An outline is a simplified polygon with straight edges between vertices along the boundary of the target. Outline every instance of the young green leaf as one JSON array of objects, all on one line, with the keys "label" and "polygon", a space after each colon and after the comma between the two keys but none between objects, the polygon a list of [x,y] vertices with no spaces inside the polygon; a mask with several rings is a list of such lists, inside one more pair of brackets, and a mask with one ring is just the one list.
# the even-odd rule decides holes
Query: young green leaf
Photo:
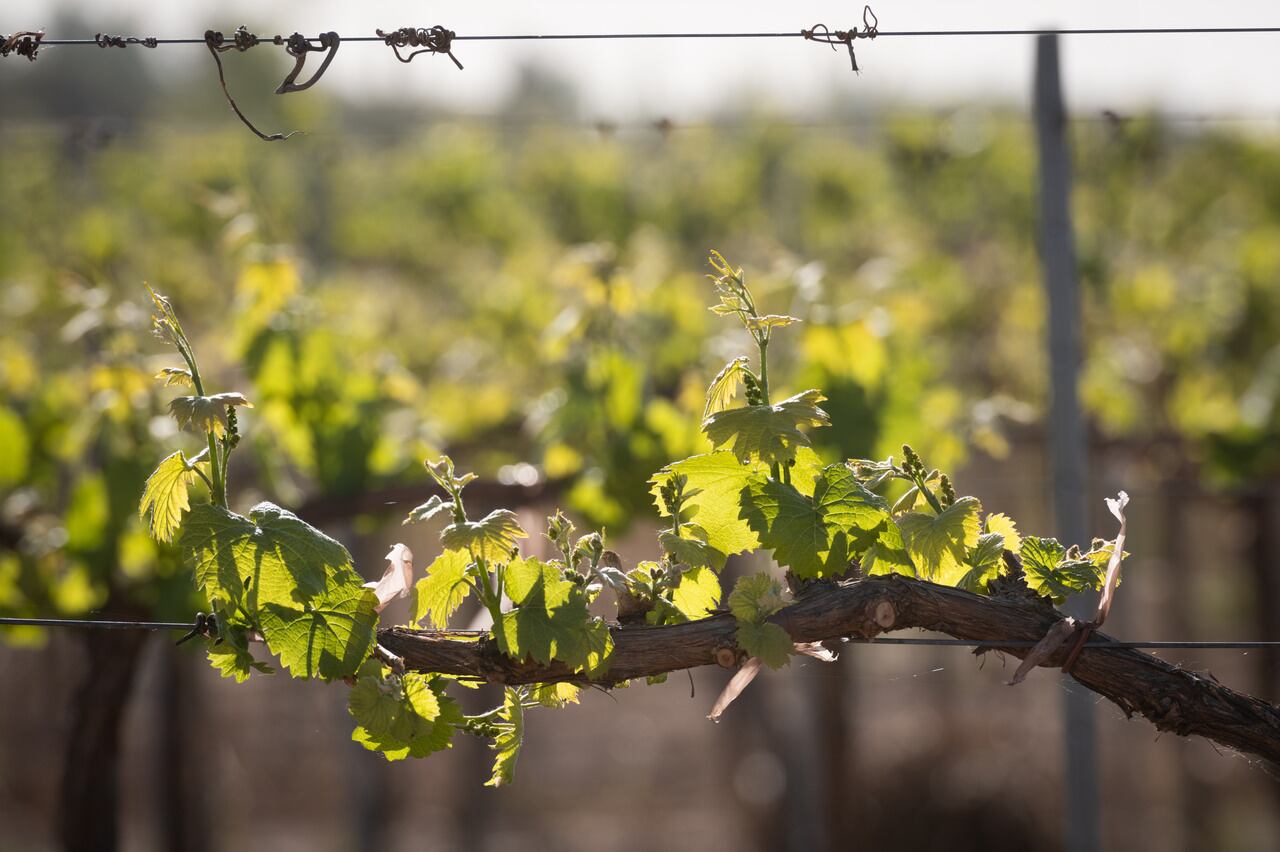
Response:
[{"label": "young green leaf", "polygon": [[860,564],[863,573],[869,576],[896,574],[911,577],[916,577],[916,569],[906,549],[901,530],[893,520],[886,520],[875,532],[876,536],[875,541],[862,557]]},{"label": "young green leaf", "polygon": [[407,524],[416,522],[427,521],[442,513],[448,513],[452,514],[455,508],[455,503],[451,500],[445,501],[438,495],[433,495],[428,501],[414,508],[401,524]]},{"label": "young green leaf", "polygon": [[251,574],[253,558],[253,538],[257,528],[251,520],[210,503],[202,503],[192,508],[186,522],[182,525],[179,543],[184,563],[192,570],[197,587],[203,591],[211,603],[223,602],[234,605],[240,603],[244,596],[243,579]]},{"label": "young green leaf", "polygon": [[499,509],[491,512],[479,521],[465,521],[452,523],[442,531],[441,540],[447,550],[467,551],[476,559],[483,559],[492,563],[506,562],[510,558],[519,538],[527,538],[527,533],[522,529],[515,514],[509,510]]},{"label": "young green leaf", "polygon": [[830,465],[816,479],[813,497],[805,496],[792,485],[758,475],[753,477],[742,493],[742,515],[765,547],[772,549],[775,561],[805,578],[843,575],[848,570],[849,561],[874,541],[872,534],[888,517],[888,508],[883,498],[867,490],[845,465]]},{"label": "young green leaf", "polygon": [[709,567],[718,570],[724,567],[726,556],[702,540],[688,536],[679,537],[668,530],[659,534],[659,543],[663,549],[674,557],[675,561],[691,568]]},{"label": "young green leaf", "polygon": [[376,598],[371,591],[360,585],[333,585],[321,595],[310,599],[303,605],[287,605],[273,602],[264,604],[259,611],[259,621],[269,649],[279,657],[282,665],[298,677],[332,680],[353,674],[370,654],[374,644],[377,621]]},{"label": "young green leaf", "polygon": [[223,677],[234,679],[238,683],[244,682],[254,669],[267,675],[274,671],[272,667],[255,659],[249,649],[248,629],[241,624],[231,623],[227,617],[221,616],[218,623],[218,642],[210,642],[207,649],[207,656],[212,666],[220,672]]},{"label": "young green leaf", "polygon": [[1004,548],[1016,554],[1020,552],[1021,537],[1013,520],[1003,513],[989,514],[985,519],[986,532],[991,533],[1000,533],[1004,539]]},{"label": "young green leaf", "polygon": [[170,403],[170,411],[181,428],[200,433],[211,432],[220,437],[225,434],[228,426],[227,408],[237,406],[252,408],[252,404],[241,393],[223,393],[210,396],[186,396],[173,399]]},{"label": "young green leaf", "polygon": [[966,573],[956,582],[956,587],[978,594],[988,594],[988,582],[1006,572],[1003,558],[1004,546],[1004,536],[999,533],[985,533],[980,535],[977,545],[968,552],[966,559]]},{"label": "young green leaf", "polygon": [[155,378],[162,381],[164,387],[173,386],[181,386],[194,387],[194,381],[190,370],[182,368],[164,368],[155,375]]},{"label": "young green leaf", "polygon": [[787,594],[778,580],[765,573],[759,573],[741,577],[735,584],[728,601],[730,610],[738,622],[762,622],[767,618],[785,607],[789,602]]},{"label": "young green leaf", "polygon": [[829,425],[829,416],[818,406],[825,398],[818,390],[807,390],[776,404],[747,406],[720,411],[709,416],[703,422],[703,430],[716,448],[732,443],[731,450],[738,459],[744,463],[754,458],[768,464],[785,463],[794,458],[797,447],[809,445],[809,438],[799,430],[801,426],[814,427]]},{"label": "young green leaf", "polygon": [[461,551],[447,550],[435,559],[426,572],[426,576],[415,584],[411,607],[411,623],[416,625],[427,617],[433,627],[441,630],[446,629],[448,620],[466,598],[471,590],[466,574],[470,561],[469,555]]},{"label": "young green leaf", "polygon": [[652,491],[660,511],[665,513],[659,494],[662,488],[677,474],[687,478],[686,490],[695,494],[684,503],[693,521],[706,532],[706,543],[727,556],[759,547],[758,538],[739,516],[739,495],[759,465],[744,465],[729,451],[719,451],[707,454],[693,456],[667,466],[651,477]]},{"label": "young green leaf", "polygon": [[747,356],[739,356],[727,364],[713,379],[708,389],[703,418],[729,408],[736,395],[744,373],[749,372]]},{"label": "young green leaf", "polygon": [[785,315],[746,316],[743,321],[747,328],[754,331],[765,330],[771,330],[775,328],[785,327],[802,321],[798,318]]},{"label": "young green leaf", "polygon": [[194,463],[188,461],[183,452],[179,451],[163,459],[147,480],[139,506],[139,518],[150,516],[149,527],[152,537],[161,542],[169,542],[180,528],[183,514],[189,510],[188,488],[197,475]]},{"label": "young green leaf", "polygon": [[715,572],[707,568],[696,568],[686,572],[681,576],[679,585],[672,591],[672,603],[683,618],[690,620],[696,620],[710,615],[719,604],[721,589],[720,581]]},{"label": "young green leaf", "polygon": [[514,779],[514,772],[519,753],[524,737],[524,710],[523,705],[524,691],[520,689],[506,688],[504,696],[504,704],[496,724],[497,732],[492,744],[495,754],[495,759],[492,777],[484,785],[496,787],[511,783]]},{"label": "young green leaf", "polygon": [[441,679],[414,672],[393,675],[376,660],[368,660],[360,668],[358,677],[348,697],[348,709],[358,725],[351,738],[369,750],[381,752],[388,761],[410,757],[420,757],[451,747],[452,734],[463,721],[461,710],[445,693]]},{"label": "young green leaf", "polygon": [[589,615],[585,596],[581,588],[565,578],[559,567],[530,558],[516,560],[507,565],[504,574],[505,590],[515,607],[494,626],[495,639],[503,652],[517,660],[528,657],[545,664],[560,660],[575,670],[594,672],[602,670],[612,646],[612,639],[604,622]]},{"label": "young green leaf", "polygon": [[530,698],[542,706],[552,708],[561,708],[571,703],[578,704],[579,687],[568,682],[535,684],[530,691]]},{"label": "young green leaf", "polygon": [[1063,603],[1070,594],[1092,588],[1100,588],[1105,574],[1106,563],[1094,561],[1088,558],[1071,558],[1066,547],[1055,539],[1029,536],[1023,538],[1020,554],[1026,584],[1033,591],[1043,596],[1049,597],[1057,604]]},{"label": "young green leaf", "polygon": [[779,625],[769,622],[758,623],[746,622],[739,622],[736,638],[738,644],[749,656],[757,658],[772,669],[780,669],[788,663],[794,644],[789,634]]},{"label": "young green leaf", "polygon": [[965,559],[969,549],[977,546],[980,533],[979,514],[982,506],[976,498],[964,496],[938,515],[924,512],[911,512],[897,519],[907,551],[922,578],[944,585],[956,585],[966,573]]}]

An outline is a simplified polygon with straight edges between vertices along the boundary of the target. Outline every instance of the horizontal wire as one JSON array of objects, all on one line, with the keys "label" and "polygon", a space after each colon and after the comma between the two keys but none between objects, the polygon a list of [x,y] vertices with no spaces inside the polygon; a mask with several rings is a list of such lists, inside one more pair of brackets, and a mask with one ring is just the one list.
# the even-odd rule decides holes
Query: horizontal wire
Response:
[{"label": "horizontal wire", "polygon": [[[197,624],[184,622],[158,622],[10,617],[0,617],[0,626],[22,626],[63,627],[89,629],[183,630],[188,631],[196,628]],[[1216,650],[1280,648],[1280,641],[1095,641],[1084,643],[1085,648],[1158,650],[1163,649],[1205,649]],[[987,648],[1028,648],[1037,645],[1036,640],[978,640],[902,637],[865,639],[849,638],[843,640],[852,644],[873,645],[929,646]],[[447,633],[470,634],[464,631],[441,631]]]},{"label": "horizontal wire", "polygon": [[195,627],[195,623],[99,620],[7,617],[0,617],[0,626],[70,627],[88,629],[143,630],[159,631],[164,630],[190,630]]},{"label": "horizontal wire", "polygon": [[[930,30],[877,31],[873,38],[912,37],[976,37],[999,36],[1068,35],[1258,34],[1280,33],[1280,26],[1265,27],[1214,27],[1016,29]],[[784,32],[695,32],[504,34],[454,35],[452,41],[534,41],[710,39],[767,39],[806,38],[805,33],[798,31]],[[98,46],[97,39],[45,39],[40,40],[40,46]],[[205,38],[156,38],[155,45],[205,45]],[[341,42],[385,43],[385,38],[378,36],[341,37]],[[869,40],[867,36],[858,35],[860,39]]]}]

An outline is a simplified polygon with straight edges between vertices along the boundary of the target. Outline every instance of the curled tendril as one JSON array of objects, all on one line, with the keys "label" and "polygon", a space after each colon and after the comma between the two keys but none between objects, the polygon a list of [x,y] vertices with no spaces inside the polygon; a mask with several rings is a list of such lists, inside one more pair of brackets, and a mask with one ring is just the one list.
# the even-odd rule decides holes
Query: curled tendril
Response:
[{"label": "curled tendril", "polygon": [[878,18],[868,4],[863,10],[863,29],[841,30],[832,31],[827,25],[819,23],[808,29],[800,30],[804,39],[830,45],[834,51],[837,45],[843,45],[847,48],[851,62],[851,67],[854,72],[859,72],[854,47],[854,41],[860,38],[873,40],[878,34]]},{"label": "curled tendril", "polygon": [[30,61],[35,61],[45,33],[42,29],[37,31],[20,31],[3,38],[0,42],[0,57],[7,57],[12,53],[26,58]]},{"label": "curled tendril", "polygon": [[[386,45],[392,48],[398,60],[407,64],[415,57],[423,53],[446,54],[461,71],[464,67],[452,52],[451,47],[457,33],[438,24],[428,29],[405,27],[389,32],[378,29],[376,33]],[[420,48],[405,56],[399,50],[404,47]]]}]

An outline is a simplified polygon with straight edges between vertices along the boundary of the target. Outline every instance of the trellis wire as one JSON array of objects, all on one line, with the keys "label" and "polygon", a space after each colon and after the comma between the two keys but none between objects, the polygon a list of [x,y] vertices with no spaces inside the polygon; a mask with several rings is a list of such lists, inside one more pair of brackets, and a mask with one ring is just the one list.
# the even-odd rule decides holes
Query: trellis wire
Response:
[{"label": "trellis wire", "polygon": [[[91,629],[164,631],[192,631],[201,626],[195,622],[162,622],[11,617],[0,617],[0,626],[28,626]],[[1084,648],[1153,650],[1182,649],[1236,650],[1280,648],[1280,641],[1088,641]],[[852,638],[845,640],[853,644],[870,645],[969,647],[977,649],[1030,648],[1038,643],[1033,640],[977,640],[901,637],[861,639]]]},{"label": "trellis wire", "polygon": [[[972,37],[1057,35],[1106,35],[1255,34],[1280,33],[1280,26],[1262,27],[1171,27],[1028,29],[990,29],[877,31],[875,38],[898,37]],[[805,38],[801,31],[769,32],[686,32],[504,34],[455,35],[452,41],[524,41],[718,39],[772,39]],[[40,46],[97,46],[96,39],[55,39],[43,38]],[[204,38],[155,38],[156,45],[204,45]],[[385,39],[379,36],[342,36],[342,42],[384,43]]]}]

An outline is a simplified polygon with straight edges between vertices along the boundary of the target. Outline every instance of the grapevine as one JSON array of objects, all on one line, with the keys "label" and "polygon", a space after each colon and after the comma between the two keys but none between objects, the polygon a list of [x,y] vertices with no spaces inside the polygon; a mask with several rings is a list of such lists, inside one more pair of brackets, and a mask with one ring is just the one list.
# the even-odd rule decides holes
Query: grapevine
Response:
[{"label": "grapevine", "polygon": [[[558,556],[547,560],[521,554],[521,542],[529,536],[513,512],[501,509],[473,519],[464,496],[475,474],[458,472],[448,456],[426,462],[427,472],[442,492],[408,513],[405,524],[444,519],[440,551],[415,584],[409,548],[396,544],[382,580],[366,584],[345,547],[281,506],[262,502],[241,516],[229,508],[228,462],[243,428],[236,410],[254,407],[241,392],[209,393],[177,314],[167,299],[153,292],[155,332],[178,352],[186,366],[166,368],[157,377],[167,385],[188,386],[194,393],[174,399],[169,408],[180,427],[201,436],[204,448],[192,458],[179,451],[165,458],[147,481],[139,509],[157,541],[174,541],[213,614],[207,639],[209,660],[223,675],[238,681],[274,670],[262,657],[263,647],[291,676],[347,684],[355,742],[392,760],[448,749],[458,731],[489,740],[496,754],[490,785],[510,783],[525,730],[525,713],[576,702],[581,684],[621,685],[609,672],[617,634],[646,626],[678,625],[730,612],[735,624],[728,662],[743,669],[717,705],[717,715],[761,667],[781,668],[797,653],[831,659],[817,643],[798,643],[773,618],[815,583],[898,574],[986,596],[1000,583],[1021,583],[1028,594],[1059,603],[1072,593],[1103,587],[1116,543],[1097,539],[1087,551],[1047,538],[1022,535],[1008,516],[987,512],[975,497],[958,495],[953,479],[931,467],[908,445],[900,457],[824,462],[811,445],[809,431],[831,423],[820,389],[805,389],[775,402],[767,360],[774,333],[799,321],[791,316],[761,313],[741,271],[712,252],[713,313],[738,320],[755,346],[754,356],[736,356],[708,386],[702,428],[711,450],[668,464],[649,481],[660,519],[656,556],[627,569],[599,530],[581,534],[560,511],[548,518],[544,534]],[[381,612],[393,597],[412,596],[410,624],[447,632],[454,614],[472,596],[492,616],[493,630],[478,638],[515,663],[529,662],[559,671],[554,681],[505,686],[501,703],[484,713],[465,715],[452,692],[476,685],[473,676],[414,670],[378,641]],[[726,595],[719,576],[729,556],[764,550],[785,573],[744,575]],[[591,612],[602,594],[616,603],[616,625]],[[192,506],[189,489],[200,484],[209,498]]]}]

